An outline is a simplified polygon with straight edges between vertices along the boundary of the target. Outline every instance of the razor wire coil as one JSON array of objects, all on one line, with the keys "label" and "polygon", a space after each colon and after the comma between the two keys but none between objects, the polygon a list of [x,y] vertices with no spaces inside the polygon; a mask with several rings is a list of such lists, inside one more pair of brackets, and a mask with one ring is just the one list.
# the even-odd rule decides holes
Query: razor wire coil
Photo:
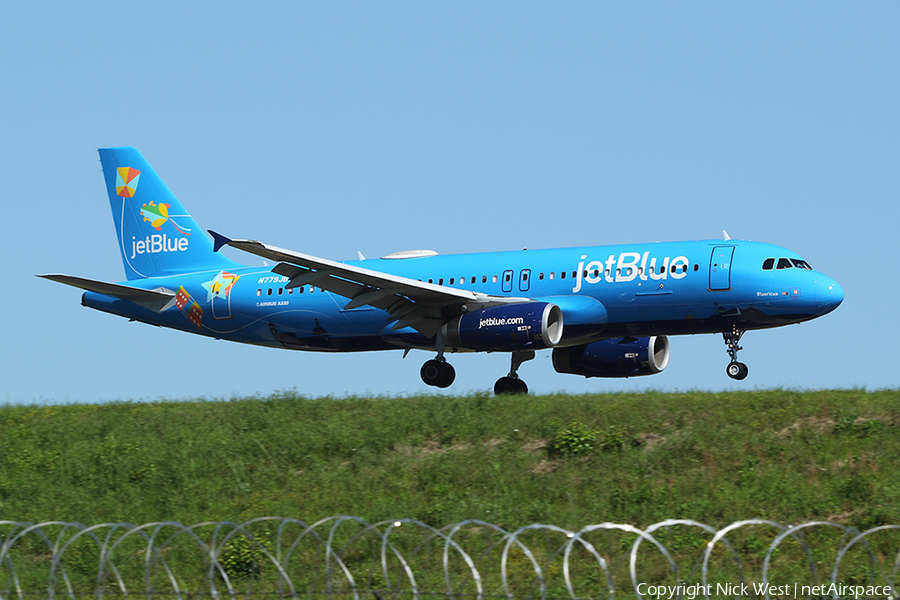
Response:
[{"label": "razor wire coil", "polygon": [[768,600],[793,586],[794,597],[860,597],[899,598],[897,580],[900,564],[900,525],[885,525],[862,531],[827,520],[785,525],[762,519],[741,520],[719,529],[688,519],[668,519],[642,529],[626,524],[598,523],[573,531],[553,525],[534,524],[510,530],[482,520],[466,520],[439,528],[411,518],[370,523],[358,517],[336,516],[309,523],[285,517],[263,517],[241,523],[222,521],[185,525],[170,520],[143,524],[107,523],[89,526],[74,522],[52,521],[35,523],[0,520],[0,600],[46,598],[315,598],[320,596],[344,600],[417,600],[439,595],[445,598],[541,598],[660,598],[661,587],[667,599],[754,596]]}]

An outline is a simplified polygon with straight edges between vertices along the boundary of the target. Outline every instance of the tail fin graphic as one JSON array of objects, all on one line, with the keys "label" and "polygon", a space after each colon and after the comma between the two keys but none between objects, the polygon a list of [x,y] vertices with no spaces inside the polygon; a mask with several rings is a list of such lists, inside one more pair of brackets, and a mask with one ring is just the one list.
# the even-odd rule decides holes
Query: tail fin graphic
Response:
[{"label": "tail fin graphic", "polygon": [[98,149],[119,242],[119,246],[128,280],[196,271],[234,268],[241,266],[222,255],[214,252],[213,243],[176,198],[137,149],[128,147]]}]

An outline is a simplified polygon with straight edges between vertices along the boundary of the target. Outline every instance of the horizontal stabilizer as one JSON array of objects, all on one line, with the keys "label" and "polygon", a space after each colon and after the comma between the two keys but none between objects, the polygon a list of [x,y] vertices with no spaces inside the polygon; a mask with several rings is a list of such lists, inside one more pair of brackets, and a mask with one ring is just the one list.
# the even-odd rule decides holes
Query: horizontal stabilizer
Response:
[{"label": "horizontal stabilizer", "polygon": [[81,289],[98,293],[136,303],[156,312],[162,312],[171,306],[175,300],[176,293],[163,287],[152,290],[145,290],[124,285],[94,280],[61,274],[44,274],[36,276]]}]

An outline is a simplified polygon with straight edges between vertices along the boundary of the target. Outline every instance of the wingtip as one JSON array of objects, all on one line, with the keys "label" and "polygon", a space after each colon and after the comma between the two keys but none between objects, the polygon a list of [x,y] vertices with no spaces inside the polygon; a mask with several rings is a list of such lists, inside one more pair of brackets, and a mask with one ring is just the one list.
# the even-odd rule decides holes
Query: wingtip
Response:
[{"label": "wingtip", "polygon": [[207,230],[213,238],[214,246],[214,252],[218,252],[223,246],[228,245],[232,240],[212,230]]}]

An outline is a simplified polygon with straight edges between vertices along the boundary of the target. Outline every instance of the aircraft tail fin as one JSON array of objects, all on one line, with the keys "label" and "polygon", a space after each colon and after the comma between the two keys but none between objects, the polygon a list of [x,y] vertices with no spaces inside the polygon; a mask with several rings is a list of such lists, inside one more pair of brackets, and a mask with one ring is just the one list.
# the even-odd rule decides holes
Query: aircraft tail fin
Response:
[{"label": "aircraft tail fin", "polygon": [[99,149],[101,163],[119,241],[119,246],[128,280],[198,271],[235,268],[241,266],[222,255],[214,252],[212,242],[137,149],[129,147]]}]

